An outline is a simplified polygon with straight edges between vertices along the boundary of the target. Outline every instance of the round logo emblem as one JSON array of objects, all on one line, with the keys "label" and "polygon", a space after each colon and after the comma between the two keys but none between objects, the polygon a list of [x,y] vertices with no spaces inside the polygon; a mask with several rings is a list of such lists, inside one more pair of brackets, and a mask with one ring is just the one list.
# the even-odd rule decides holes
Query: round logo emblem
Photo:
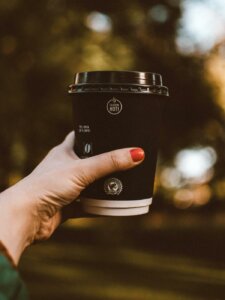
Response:
[{"label": "round logo emblem", "polygon": [[107,110],[110,114],[115,115],[119,114],[122,110],[123,107],[121,101],[114,97],[108,101],[107,104]]},{"label": "round logo emblem", "polygon": [[117,178],[111,178],[107,179],[104,183],[104,190],[107,195],[118,195],[122,192],[123,188],[122,182]]}]

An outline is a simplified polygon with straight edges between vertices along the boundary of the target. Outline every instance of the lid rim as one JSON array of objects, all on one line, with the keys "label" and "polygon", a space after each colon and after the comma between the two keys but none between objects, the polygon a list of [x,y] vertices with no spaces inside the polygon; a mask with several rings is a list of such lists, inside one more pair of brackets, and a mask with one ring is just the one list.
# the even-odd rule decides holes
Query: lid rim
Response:
[{"label": "lid rim", "polygon": [[122,85],[127,86],[125,85],[130,86],[136,86],[149,87],[156,86],[154,87],[159,87],[163,88],[163,87],[167,88],[167,87],[163,85],[153,84],[147,84],[131,83],[130,82],[124,83],[99,83],[91,82],[89,83],[77,83],[79,84],[74,83],[69,85],[69,87],[72,86],[76,86],[93,85],[98,85],[96,86],[105,85],[109,86],[111,85],[118,86]]},{"label": "lid rim", "polygon": [[69,94],[80,93],[86,93],[90,92],[101,93],[107,92],[108,93],[117,93],[148,94],[153,94],[161,96],[169,96],[169,92],[167,87],[163,86],[149,85],[138,85],[134,84],[130,85],[124,84],[110,84],[112,85],[106,84],[78,84],[80,85],[71,84],[69,87]]},{"label": "lid rim", "polygon": [[114,84],[112,85],[117,84],[123,85],[125,84],[130,85],[153,86],[151,85],[158,86],[163,86],[162,77],[160,74],[152,72],[129,71],[90,71],[88,72],[80,72],[75,74],[74,85],[101,84],[107,84],[109,85]]}]

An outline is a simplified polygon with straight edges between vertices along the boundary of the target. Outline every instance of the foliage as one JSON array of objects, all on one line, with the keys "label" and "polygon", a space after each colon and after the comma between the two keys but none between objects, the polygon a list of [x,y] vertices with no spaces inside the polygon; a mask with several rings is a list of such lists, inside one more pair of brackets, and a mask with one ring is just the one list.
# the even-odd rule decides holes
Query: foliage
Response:
[{"label": "foliage", "polygon": [[[67,93],[67,87],[72,81],[75,72],[87,70],[125,69],[132,70],[153,71],[163,74],[165,84],[169,86],[171,93],[171,97],[166,108],[162,132],[161,153],[161,162],[162,166],[171,162],[179,149],[195,145],[210,145],[215,148],[219,156],[216,168],[217,174],[213,180],[220,180],[224,176],[221,164],[225,161],[224,148],[224,117],[214,98],[213,90],[205,78],[204,68],[205,58],[200,56],[185,56],[177,50],[175,41],[181,13],[180,1],[170,0],[159,1],[139,0],[128,1],[122,0],[117,1],[43,0],[38,1],[16,0],[2,0],[0,4],[0,36],[1,40],[0,57],[1,72],[0,76],[1,116],[0,120],[1,156],[0,180],[2,188],[30,172],[50,148],[61,141],[65,134],[72,129],[71,103]],[[100,32],[96,32],[88,26],[87,19],[94,10],[109,16],[112,26],[111,30]],[[167,16],[164,20],[160,19],[160,8],[167,11]]]}]

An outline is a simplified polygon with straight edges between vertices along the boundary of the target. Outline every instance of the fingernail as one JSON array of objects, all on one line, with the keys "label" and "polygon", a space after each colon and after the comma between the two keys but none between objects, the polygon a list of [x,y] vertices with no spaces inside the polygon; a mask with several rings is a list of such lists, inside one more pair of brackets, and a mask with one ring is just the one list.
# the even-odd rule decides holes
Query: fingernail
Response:
[{"label": "fingernail", "polygon": [[130,151],[130,152],[133,162],[137,162],[143,160],[145,156],[144,150],[141,148],[136,148],[131,150]]}]

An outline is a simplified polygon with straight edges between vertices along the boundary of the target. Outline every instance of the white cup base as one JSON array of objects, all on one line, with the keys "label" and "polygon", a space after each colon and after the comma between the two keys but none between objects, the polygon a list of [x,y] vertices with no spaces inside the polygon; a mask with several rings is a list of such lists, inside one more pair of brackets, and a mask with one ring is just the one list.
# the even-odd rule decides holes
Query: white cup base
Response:
[{"label": "white cup base", "polygon": [[131,216],[144,214],[148,213],[149,209],[149,205],[150,206],[152,202],[152,198],[147,199],[135,200],[119,200],[121,201],[113,200],[103,200],[87,198],[82,198],[81,201],[82,202],[84,211],[91,214],[101,215],[108,216]]}]

